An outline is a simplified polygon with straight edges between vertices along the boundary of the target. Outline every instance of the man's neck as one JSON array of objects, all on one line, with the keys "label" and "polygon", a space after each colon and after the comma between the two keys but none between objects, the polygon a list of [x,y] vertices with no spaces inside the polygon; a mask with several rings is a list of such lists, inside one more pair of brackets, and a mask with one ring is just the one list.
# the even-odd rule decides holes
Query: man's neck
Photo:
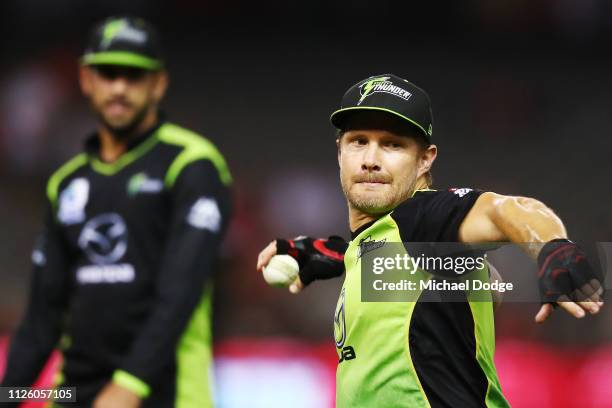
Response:
[{"label": "man's neck", "polygon": [[122,137],[115,135],[112,131],[102,124],[99,125],[98,130],[98,135],[100,142],[100,148],[99,155],[101,160],[105,162],[113,162],[115,161],[128,150],[128,146],[131,140],[140,135],[152,127],[158,120],[157,110],[151,110],[134,130],[129,135]]},{"label": "man's neck", "polygon": [[383,215],[373,215],[365,213],[353,207],[349,203],[349,224],[351,232],[354,232],[362,226],[374,221],[381,217]]},{"label": "man's neck", "polygon": [[[353,233],[355,231],[364,225],[375,221],[385,215],[387,213],[379,214],[369,214],[359,210],[353,207],[349,203],[349,223],[350,229]],[[409,199],[413,196],[415,191],[429,188],[429,187],[423,176],[416,181],[414,189],[409,193]]]}]

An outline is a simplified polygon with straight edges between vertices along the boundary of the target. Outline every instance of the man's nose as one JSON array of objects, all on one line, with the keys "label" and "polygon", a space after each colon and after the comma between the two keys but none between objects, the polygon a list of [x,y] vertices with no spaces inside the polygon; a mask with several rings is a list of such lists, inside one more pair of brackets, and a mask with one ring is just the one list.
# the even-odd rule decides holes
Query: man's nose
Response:
[{"label": "man's nose", "polygon": [[125,78],[120,76],[112,80],[111,87],[112,93],[116,95],[120,95],[125,93],[128,85],[128,80]]},{"label": "man's nose", "polygon": [[371,143],[366,150],[364,154],[362,162],[362,167],[361,165],[362,170],[373,171],[378,171],[381,169],[380,164],[379,153],[379,149],[377,145],[373,143]]}]

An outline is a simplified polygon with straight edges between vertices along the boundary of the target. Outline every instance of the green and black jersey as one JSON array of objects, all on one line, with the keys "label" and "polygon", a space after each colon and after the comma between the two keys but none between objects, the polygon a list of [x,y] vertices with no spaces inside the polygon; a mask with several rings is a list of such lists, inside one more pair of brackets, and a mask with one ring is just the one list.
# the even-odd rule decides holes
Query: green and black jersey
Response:
[{"label": "green and black jersey", "polygon": [[215,268],[215,259],[230,216],[230,175],[224,159],[212,143],[199,135],[170,123],[162,123],[130,142],[128,151],[112,164],[99,160],[99,141],[96,134],[88,138],[86,150],[62,166],[49,180],[47,188],[49,212],[45,231],[33,253],[34,269],[30,299],[26,314],[11,343],[4,385],[30,386],[54,347],[60,345],[64,360],[58,384],[77,387],[77,406],[89,406],[97,393],[111,379],[145,397],[144,407],[208,407],[212,405],[211,376],[210,278]]},{"label": "green and black jersey", "polygon": [[[444,300],[444,292],[420,291],[416,302],[364,302],[361,297],[361,258],[360,247],[363,242],[457,242],[459,226],[479,196],[479,192],[468,189],[446,191],[420,190],[390,213],[354,231],[344,258],[346,275],[334,317],[335,340],[340,360],[337,372],[337,408],[354,407],[508,407],[503,396],[494,365],[494,319],[492,302],[474,301],[467,292],[464,299]],[[430,279],[432,275],[420,269],[413,279]],[[488,280],[488,271],[486,265],[478,273]]]}]

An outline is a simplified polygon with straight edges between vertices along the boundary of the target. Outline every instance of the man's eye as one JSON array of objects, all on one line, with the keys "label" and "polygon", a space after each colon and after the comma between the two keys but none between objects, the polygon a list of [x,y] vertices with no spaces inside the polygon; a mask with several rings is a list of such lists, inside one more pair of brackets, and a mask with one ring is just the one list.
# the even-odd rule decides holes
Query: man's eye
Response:
[{"label": "man's eye", "polygon": [[111,67],[101,66],[99,66],[95,68],[99,75],[103,78],[112,80],[116,79],[119,75],[118,71],[115,69]]},{"label": "man's eye", "polygon": [[352,142],[358,145],[366,145],[367,143],[368,142],[364,139],[356,139]]}]

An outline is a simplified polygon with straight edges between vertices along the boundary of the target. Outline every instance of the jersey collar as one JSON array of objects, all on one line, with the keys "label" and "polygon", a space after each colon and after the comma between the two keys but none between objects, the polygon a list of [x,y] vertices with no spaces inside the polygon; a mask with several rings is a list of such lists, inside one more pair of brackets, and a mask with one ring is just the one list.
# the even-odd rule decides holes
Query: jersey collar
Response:
[{"label": "jersey collar", "polygon": [[[355,230],[356,231],[351,231],[351,240],[355,239],[356,237],[368,228],[372,226],[378,219],[373,221],[372,221],[363,225]],[[414,191],[412,195],[409,199],[414,198],[416,194],[421,192],[428,191],[435,191],[434,189],[426,188],[424,189],[418,189]],[[379,219],[385,216],[384,215],[379,218]]]},{"label": "jersey collar", "polygon": [[[136,147],[142,143],[146,140],[154,133],[155,133],[164,122],[163,120],[159,120],[157,123],[143,133],[129,139],[127,145],[127,150],[128,152]],[[85,141],[85,150],[88,155],[92,157],[99,157],[100,142],[97,131],[87,137]]]},{"label": "jersey collar", "polygon": [[372,226],[378,219],[373,221],[372,221],[365,224],[361,226],[354,231],[351,231],[351,240],[355,239],[355,238],[368,228]]}]

